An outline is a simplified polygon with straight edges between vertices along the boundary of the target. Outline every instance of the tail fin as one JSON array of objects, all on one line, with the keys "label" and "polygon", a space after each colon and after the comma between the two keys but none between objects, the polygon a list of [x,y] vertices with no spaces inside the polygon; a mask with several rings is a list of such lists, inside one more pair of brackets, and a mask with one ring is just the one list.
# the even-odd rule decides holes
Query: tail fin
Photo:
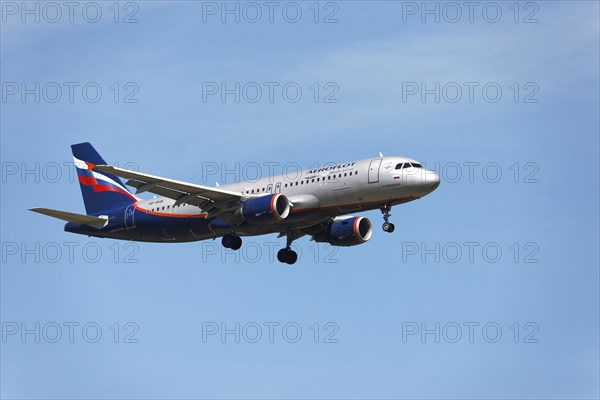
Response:
[{"label": "tail fin", "polygon": [[130,193],[122,182],[118,177],[111,174],[92,171],[95,165],[105,165],[106,163],[89,142],[76,144],[71,146],[75,165],[87,214],[89,215],[97,213],[107,208],[115,206],[132,204],[138,200]]}]

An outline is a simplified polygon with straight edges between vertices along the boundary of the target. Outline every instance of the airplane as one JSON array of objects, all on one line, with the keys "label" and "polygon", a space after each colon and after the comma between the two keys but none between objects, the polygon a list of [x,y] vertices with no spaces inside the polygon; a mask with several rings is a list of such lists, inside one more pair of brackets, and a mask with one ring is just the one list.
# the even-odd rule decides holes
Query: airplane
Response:
[{"label": "airplane", "polygon": [[[291,249],[292,241],[309,234],[315,242],[326,242],[334,246],[353,246],[368,242],[372,235],[372,224],[366,217],[348,215],[355,212],[379,209],[383,215],[383,231],[390,233],[394,231],[394,225],[389,220],[393,206],[419,199],[434,191],[440,185],[440,178],[435,172],[427,170],[417,160],[401,157],[377,157],[304,170],[292,178],[284,175],[263,178],[252,182],[242,182],[213,187],[184,182],[109,166],[89,142],[72,145],[72,152],[86,211],[86,215],[44,208],[32,208],[31,211],[66,221],[64,231],[96,237],[148,242],[187,242],[220,238],[224,247],[238,251],[242,245],[242,237],[276,233],[286,238],[286,246],[277,253],[278,261],[291,265],[297,261],[297,253]],[[159,196],[151,199],[141,199],[137,195],[144,192],[149,192]],[[126,185],[136,189],[135,194],[128,190],[120,178],[127,179]]]}]

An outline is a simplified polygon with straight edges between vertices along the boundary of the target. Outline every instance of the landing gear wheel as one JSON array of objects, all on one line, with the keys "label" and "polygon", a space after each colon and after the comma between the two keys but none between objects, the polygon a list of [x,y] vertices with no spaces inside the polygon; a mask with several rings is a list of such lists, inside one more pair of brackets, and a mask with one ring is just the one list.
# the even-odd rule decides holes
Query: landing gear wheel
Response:
[{"label": "landing gear wheel", "polygon": [[297,260],[297,253],[289,248],[285,248],[278,251],[277,255],[278,261],[289,264],[290,265],[294,264]]},{"label": "landing gear wheel", "polygon": [[389,218],[391,215],[390,210],[391,212],[391,207],[386,204],[380,206],[380,209],[383,214],[384,223],[382,226],[383,231],[389,233],[393,232],[395,228],[394,224],[393,224],[389,222]]},{"label": "landing gear wheel", "polygon": [[286,259],[286,263],[290,265],[294,264],[297,260],[298,257],[296,252],[292,250],[289,250],[287,253]]},{"label": "landing gear wheel", "polygon": [[242,245],[242,241],[241,237],[237,236],[234,236],[234,239],[232,244],[230,248],[233,250],[238,250],[240,249]]},{"label": "landing gear wheel", "polygon": [[279,262],[284,263],[286,262],[287,250],[285,249],[280,249],[277,254],[277,258]]},{"label": "landing gear wheel", "polygon": [[237,250],[241,248],[242,243],[242,239],[238,236],[231,234],[227,234],[222,237],[222,245],[226,248],[232,249],[233,250]]},{"label": "landing gear wheel", "polygon": [[383,231],[388,232],[386,233],[391,233],[394,231],[395,227],[393,223],[384,222],[384,223],[382,226]]},{"label": "landing gear wheel", "polygon": [[233,238],[232,240],[232,235],[227,234],[222,237],[222,243],[223,247],[228,248],[230,248]]}]

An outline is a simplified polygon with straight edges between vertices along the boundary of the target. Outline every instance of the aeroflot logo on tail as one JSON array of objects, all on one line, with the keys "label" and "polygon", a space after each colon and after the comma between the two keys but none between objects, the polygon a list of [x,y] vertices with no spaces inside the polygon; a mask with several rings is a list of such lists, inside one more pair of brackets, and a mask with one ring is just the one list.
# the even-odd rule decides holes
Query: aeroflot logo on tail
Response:
[{"label": "aeroflot logo on tail", "polygon": [[331,166],[307,171],[307,174],[311,174],[325,171],[329,171],[339,169],[355,166],[355,162],[351,162],[353,163],[348,163]]}]

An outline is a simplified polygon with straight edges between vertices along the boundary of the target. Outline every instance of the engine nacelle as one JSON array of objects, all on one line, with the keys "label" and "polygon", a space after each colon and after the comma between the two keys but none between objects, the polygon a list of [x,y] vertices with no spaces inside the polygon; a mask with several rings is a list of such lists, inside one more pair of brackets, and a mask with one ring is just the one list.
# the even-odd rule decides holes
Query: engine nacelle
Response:
[{"label": "engine nacelle", "polygon": [[282,194],[270,194],[261,197],[248,200],[242,204],[241,212],[244,219],[251,224],[261,225],[274,224],[284,220],[290,214],[290,203],[286,196]]},{"label": "engine nacelle", "polygon": [[372,232],[372,226],[370,220],[364,217],[348,217],[350,218],[336,219],[331,222],[325,232],[313,236],[314,240],[318,242],[327,242],[332,245],[339,246],[352,246],[362,244],[366,242],[371,238]]}]

